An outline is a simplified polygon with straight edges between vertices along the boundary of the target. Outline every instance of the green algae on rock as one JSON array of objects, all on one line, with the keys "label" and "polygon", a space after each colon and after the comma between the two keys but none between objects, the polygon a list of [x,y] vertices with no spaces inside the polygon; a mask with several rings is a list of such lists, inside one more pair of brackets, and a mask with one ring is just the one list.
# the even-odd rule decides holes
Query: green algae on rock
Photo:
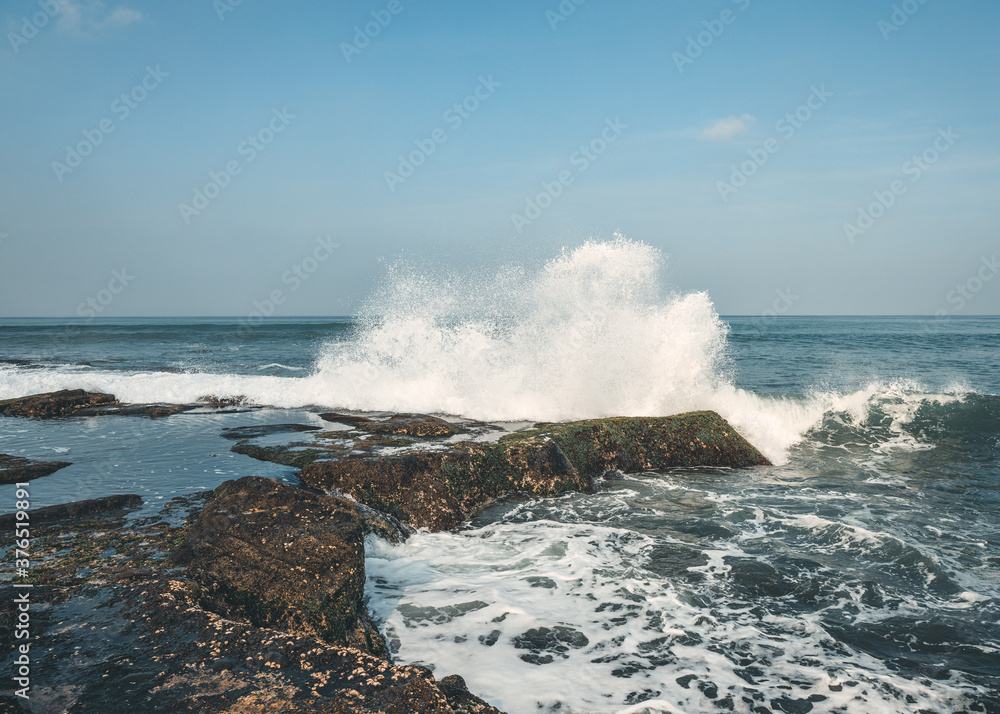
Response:
[{"label": "green algae on rock", "polygon": [[318,460],[305,466],[299,476],[304,485],[340,491],[367,505],[390,514],[413,527],[438,531],[452,529],[481,512],[495,500],[518,492],[541,498],[569,493],[591,491],[593,478],[608,470],[634,472],[677,467],[747,467],[770,463],[715,412],[696,412],[668,417],[621,417],[548,425],[507,435],[497,443],[465,442],[450,444],[447,449],[410,451],[381,457],[348,456],[338,460]]},{"label": "green algae on rock", "polygon": [[0,401],[0,415],[11,417],[25,417],[37,419],[46,419],[75,416],[104,416],[108,415],[129,416],[146,416],[152,418],[161,418],[194,409],[194,405],[167,404],[121,404],[114,395],[75,389],[33,395]]},{"label": "green algae on rock", "polygon": [[582,478],[555,443],[545,439],[530,439],[512,443],[495,444],[467,442],[451,445],[450,449],[415,451],[380,457],[350,457],[333,461],[317,461],[303,468],[299,478],[304,484],[317,488],[338,490],[373,508],[386,512],[414,527],[438,531],[451,529],[480,512],[494,500],[515,492],[522,492],[537,496],[553,496],[568,492],[590,490],[589,480]]},{"label": "green algae on rock", "polygon": [[508,435],[501,439],[501,443],[515,443],[525,439],[548,437],[556,442],[576,468],[585,476],[592,477],[611,469],[632,473],[666,468],[707,466],[738,468],[771,464],[768,460],[724,419],[714,411],[699,411],[664,417],[617,417],[558,424],[540,425],[535,429]]}]

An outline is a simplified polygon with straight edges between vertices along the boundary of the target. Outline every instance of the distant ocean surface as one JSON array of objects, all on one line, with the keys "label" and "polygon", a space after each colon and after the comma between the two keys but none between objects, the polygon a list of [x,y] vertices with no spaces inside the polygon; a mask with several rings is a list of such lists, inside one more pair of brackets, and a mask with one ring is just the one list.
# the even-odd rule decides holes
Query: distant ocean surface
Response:
[{"label": "distant ocean surface", "polygon": [[[659,255],[641,243],[588,243],[534,270],[512,268],[481,275],[432,277],[408,268],[395,271],[357,317],[266,320],[259,324],[230,319],[0,320],[0,399],[72,387],[108,392],[127,402],[193,402],[206,396],[243,397],[265,408],[227,414],[199,410],[163,419],[116,417],[47,421],[0,418],[0,452],[74,465],[31,484],[33,507],[115,493],[140,493],[151,509],[174,495],[214,487],[225,480],[255,473],[295,482],[294,470],[233,454],[219,432],[226,427],[292,421],[319,424],[318,410],[413,411],[500,423],[509,429],[539,421],[716,409],[776,464],[753,470],[692,469],[609,477],[599,493],[496,506],[461,533],[418,534],[402,545],[368,540],[368,604],[400,661],[430,665],[438,675],[461,673],[475,693],[510,712],[1000,712],[1000,318],[719,317],[706,293],[677,294],[662,283]],[[13,486],[0,486],[0,512],[13,511]]]}]

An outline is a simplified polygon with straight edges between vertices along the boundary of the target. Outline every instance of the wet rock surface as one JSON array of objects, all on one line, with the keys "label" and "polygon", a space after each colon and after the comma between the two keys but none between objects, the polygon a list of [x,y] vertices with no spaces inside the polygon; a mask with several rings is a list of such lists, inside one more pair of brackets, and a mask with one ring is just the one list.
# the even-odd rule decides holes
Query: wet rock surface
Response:
[{"label": "wet rock surface", "polygon": [[222,430],[221,435],[223,438],[236,440],[246,440],[274,434],[296,432],[301,432],[318,431],[321,427],[299,424],[271,424],[267,425],[263,425],[228,428]]},{"label": "wet rock surface", "polygon": [[593,478],[607,472],[639,472],[669,468],[703,466],[736,468],[770,463],[715,412],[697,412],[675,416],[654,418],[613,418],[547,425],[505,436],[497,443],[473,442],[447,443],[446,448],[409,450],[378,456],[360,455],[355,448],[345,448],[342,458],[324,458],[319,453],[302,466],[300,481],[311,487],[339,491],[366,505],[389,514],[415,528],[427,528],[433,531],[449,530],[474,517],[498,499],[517,492],[540,498],[593,490]]},{"label": "wet rock surface", "polygon": [[537,496],[552,496],[573,491],[587,491],[590,487],[552,440],[530,439],[516,442],[497,444],[463,442],[444,450],[413,451],[380,457],[349,457],[332,461],[317,461],[303,468],[299,479],[308,486],[339,491],[372,508],[388,513],[415,528],[427,528],[433,531],[448,530],[473,517],[497,499],[517,491]]},{"label": "wet rock surface", "polygon": [[[112,511],[121,511],[125,509],[136,508],[142,504],[142,497],[132,494],[117,495],[62,504],[27,511],[29,523],[34,524],[75,518]],[[8,513],[0,516],[0,529],[10,528],[15,522],[15,514]]]},{"label": "wet rock surface", "polygon": [[[171,711],[212,712],[307,712],[413,714],[501,714],[469,692],[459,676],[437,679],[424,667],[392,665],[386,658],[349,645],[349,631],[334,642],[306,633],[324,619],[310,619],[300,596],[309,589],[307,576],[291,583],[283,597],[268,577],[276,578],[287,556],[283,545],[291,534],[305,541],[316,539],[314,547],[298,555],[332,562],[323,545],[344,544],[334,551],[360,565],[364,520],[350,512],[351,503],[264,479],[249,478],[226,483],[213,500],[210,492],[172,501],[157,518],[126,520],[120,512],[74,517],[32,526],[36,556],[31,571],[32,635],[31,710],[105,713]],[[254,590],[280,599],[266,605],[286,608],[276,622],[291,622],[296,632],[255,624],[201,581],[208,572],[223,578],[237,573],[237,561],[267,570],[260,580],[243,579],[231,584],[233,592]],[[12,641],[14,587],[0,584],[0,636]],[[20,702],[7,691],[0,698],[2,710],[21,711]],[[337,587],[355,582],[353,570],[332,584]],[[272,507],[280,514],[269,531],[266,516]],[[0,547],[10,547],[14,535],[2,535]],[[6,653],[2,666],[10,670],[14,656]],[[63,513],[79,513],[82,509],[66,503]],[[227,571],[227,549],[232,551],[233,571]],[[270,544],[268,532],[281,537]]]},{"label": "wet rock surface", "polygon": [[403,435],[423,438],[432,437],[446,437],[458,433],[458,429],[448,421],[437,417],[419,414],[395,414],[386,419],[378,420],[367,417],[334,413],[321,413],[320,417],[327,421],[347,424],[359,430],[375,434]]},{"label": "wet rock surface", "polygon": [[20,482],[26,482],[49,475],[72,464],[68,462],[40,462],[13,455],[0,454],[0,484],[10,484]]},{"label": "wet rock surface", "polygon": [[186,576],[202,586],[201,603],[204,608],[233,620],[245,620],[258,627],[270,627],[294,634],[310,635],[331,643],[349,643],[373,654],[385,654],[385,643],[368,619],[363,603],[365,577],[363,543],[365,526],[353,503],[258,477],[248,477],[222,484],[171,559],[172,564],[186,567]]},{"label": "wet rock surface", "polygon": [[547,436],[557,443],[576,468],[585,476],[594,477],[606,471],[633,473],[669,468],[706,466],[738,468],[770,464],[768,460],[716,412],[700,411],[665,417],[620,417],[539,426],[535,429],[506,436],[501,441],[511,442]]},{"label": "wet rock surface", "polygon": [[114,395],[76,389],[39,394],[13,399],[0,401],[0,414],[10,417],[23,417],[39,419],[46,419],[75,416],[102,416],[107,415],[130,416],[146,416],[152,418],[161,418],[194,409],[195,405],[163,404],[120,404]]}]

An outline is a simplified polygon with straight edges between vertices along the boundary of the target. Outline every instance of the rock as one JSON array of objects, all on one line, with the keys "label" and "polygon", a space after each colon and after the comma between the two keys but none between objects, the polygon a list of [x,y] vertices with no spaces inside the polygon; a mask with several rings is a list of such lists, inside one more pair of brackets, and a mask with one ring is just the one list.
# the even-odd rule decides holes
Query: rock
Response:
[{"label": "rock", "polygon": [[222,430],[221,435],[223,438],[235,440],[246,440],[279,433],[315,431],[319,431],[321,427],[309,425],[295,424],[271,424],[267,425],[261,425],[227,428]]},{"label": "rock", "polygon": [[231,448],[232,452],[248,456],[255,459],[294,467],[301,468],[318,459],[339,455],[347,452],[346,448],[334,445],[324,446],[316,445],[316,448],[301,447],[295,444],[289,445],[259,446],[248,441],[240,441]]},{"label": "rock", "polygon": [[28,396],[20,398],[0,401],[0,413],[6,416],[17,416],[44,419],[71,415],[79,409],[101,405],[116,403],[116,399],[113,395],[87,392],[81,389],[75,390],[65,390]]},{"label": "rock", "polygon": [[[461,678],[453,676],[438,682],[425,667],[397,665],[355,647],[333,645],[314,636],[256,626],[229,608],[227,617],[202,607],[212,583],[205,585],[172,567],[176,563],[155,554],[171,550],[179,540],[187,544],[196,524],[206,527],[206,512],[235,519],[212,543],[213,548],[231,545],[238,561],[244,549],[259,550],[255,541],[226,540],[225,535],[261,533],[268,542],[269,509],[278,505],[278,536],[292,531],[297,515],[307,519],[296,535],[304,539],[316,538],[315,550],[305,549],[301,556],[324,553],[322,523],[339,519],[341,510],[354,504],[261,478],[230,482],[217,494],[231,509],[199,511],[204,494],[170,503],[159,515],[146,519],[99,518],[32,525],[31,652],[31,710],[38,711],[150,712],[155,711],[369,714],[503,714],[465,690]],[[19,591],[9,583],[0,583],[0,640],[13,642]],[[12,672],[17,651],[0,654],[0,667]],[[0,548],[10,548],[16,538],[13,530],[0,531]],[[349,516],[346,520],[361,553],[361,530]],[[261,549],[259,565],[283,554]],[[21,710],[12,696],[0,703]],[[323,505],[335,500],[333,513]],[[256,525],[242,529],[242,520]]]},{"label": "rock", "polygon": [[372,421],[368,417],[356,415],[349,415],[340,413],[327,412],[318,414],[323,419],[330,422],[335,422],[355,426]]},{"label": "rock", "polygon": [[11,484],[19,482],[25,482],[49,475],[72,464],[68,462],[43,462],[30,460],[22,457],[4,454],[0,454],[0,484]]},{"label": "rock", "polygon": [[676,416],[652,418],[614,418],[548,425],[506,436],[497,443],[465,442],[449,445],[449,449],[409,451],[382,457],[348,456],[338,460],[315,460],[301,469],[300,480],[310,487],[339,491],[372,508],[388,514],[414,527],[438,531],[451,529],[473,517],[496,500],[517,491],[538,497],[592,490],[592,479],[606,473],[625,472],[631,473],[675,467],[745,467],[770,463],[715,412],[695,412]]},{"label": "rock", "polygon": [[172,404],[113,404],[79,409],[73,412],[71,416],[145,416],[152,419],[170,416],[195,409],[196,405]]},{"label": "rock", "polygon": [[200,601],[202,607],[230,619],[245,620],[258,627],[269,627],[294,634],[315,636],[331,644],[348,644],[378,655],[385,652],[384,640],[369,620],[363,602],[365,580],[362,520],[351,502],[311,492],[258,476],[223,483],[171,558],[172,564],[187,567],[187,576],[204,588]]},{"label": "rock", "polygon": [[72,416],[102,416],[107,415],[161,417],[168,416],[196,408],[192,405],[164,404],[120,404],[114,395],[75,389],[34,395],[13,399],[0,401],[0,415],[45,419]]},{"label": "rock", "polygon": [[666,417],[621,417],[548,425],[502,437],[501,442],[514,443],[526,439],[549,437],[558,445],[582,475],[593,478],[606,471],[633,473],[667,468],[708,466],[736,468],[771,464],[766,458],[717,413],[710,411],[700,411]]},{"label": "rock", "polygon": [[[83,516],[135,507],[142,504],[142,498],[137,495],[115,495],[106,497],[85,500],[41,508],[28,511],[28,523],[33,525],[40,523],[68,519],[75,519]],[[10,513],[0,516],[0,530],[10,528],[15,522],[16,514]]]},{"label": "rock", "polygon": [[454,425],[440,418],[427,415],[415,414],[397,414],[383,420],[376,420],[360,416],[347,415],[336,413],[323,413],[319,416],[327,421],[337,422],[350,425],[359,430],[377,434],[387,434],[425,438],[432,437],[444,437],[453,435],[458,432]]},{"label": "rock", "polygon": [[304,484],[317,488],[337,490],[372,508],[382,511],[416,528],[427,528],[433,531],[448,530],[473,517],[497,499],[514,492],[523,492],[536,496],[550,496],[589,489],[589,483],[579,475],[553,440],[526,439],[518,442],[495,444],[464,442],[446,450],[416,451],[381,457],[349,457],[336,461],[317,461],[303,468],[299,478]]}]

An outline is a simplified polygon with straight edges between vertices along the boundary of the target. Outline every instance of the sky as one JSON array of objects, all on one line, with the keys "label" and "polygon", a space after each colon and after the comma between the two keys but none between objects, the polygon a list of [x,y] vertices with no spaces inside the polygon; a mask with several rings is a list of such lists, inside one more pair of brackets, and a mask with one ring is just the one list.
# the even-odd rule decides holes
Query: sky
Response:
[{"label": "sky", "polygon": [[458,269],[546,260],[589,239],[611,239],[616,232],[661,249],[673,289],[707,291],[721,314],[999,314],[1000,303],[1000,3],[930,0],[821,3],[796,0],[631,1],[549,0],[504,2],[185,0],[167,3],[138,0],[5,0],[0,15],[0,281],[0,317],[245,316],[278,292],[274,316],[353,314],[399,259]]}]

